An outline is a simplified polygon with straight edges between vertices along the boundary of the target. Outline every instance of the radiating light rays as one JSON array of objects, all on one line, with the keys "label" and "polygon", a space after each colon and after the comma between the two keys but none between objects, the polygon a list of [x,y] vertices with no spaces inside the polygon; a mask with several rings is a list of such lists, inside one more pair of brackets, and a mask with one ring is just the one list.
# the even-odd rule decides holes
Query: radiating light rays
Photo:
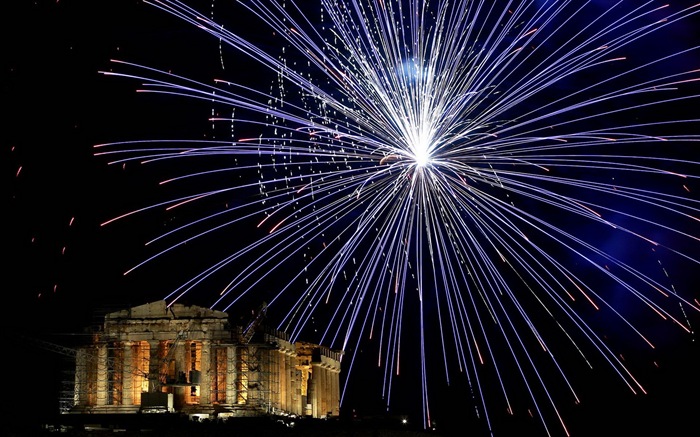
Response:
[{"label": "radiating light rays", "polygon": [[[314,320],[323,320],[319,341],[345,351],[346,391],[353,378],[359,349],[370,343],[385,374],[380,392],[391,408],[395,381],[406,371],[405,356],[419,357],[420,402],[427,428],[433,415],[431,391],[437,380],[468,385],[477,413],[492,431],[497,425],[493,409],[515,415],[532,414],[548,435],[569,433],[560,405],[581,402],[570,363],[591,367],[603,362],[634,394],[646,391],[591,315],[600,313],[644,347],[653,348],[657,339],[629,312],[635,307],[691,333],[688,314],[700,311],[696,297],[675,289],[665,271],[650,269],[638,252],[698,265],[698,199],[693,190],[699,174],[692,152],[700,146],[695,114],[679,115],[677,104],[698,101],[698,46],[692,45],[655,56],[640,55],[649,39],[698,12],[698,6],[676,9],[650,1],[637,5],[570,2],[321,1],[320,13],[298,3],[254,0],[238,3],[260,21],[274,44],[255,43],[236,27],[213,21],[181,1],[163,0],[151,4],[204,30],[242,58],[268,69],[275,81],[244,84],[218,77],[211,85],[151,67],[120,61],[109,74],[143,81],[142,91],[188,97],[212,105],[214,128],[227,124],[241,133],[226,139],[135,141],[99,145],[96,153],[120,164],[171,161],[182,173],[165,179],[162,185],[192,187],[194,192],[129,212],[106,223],[158,207],[171,213],[201,207],[198,217],[170,228],[150,241],[155,253],[133,268],[140,268],[195,241],[236,230],[246,235],[222,243],[223,255],[176,288],[163,293],[171,303],[190,293],[207,296],[212,288],[218,290],[211,306],[227,310],[246,299],[267,300],[271,312],[280,307],[278,325],[295,339],[307,335]],[[206,169],[189,170],[187,162],[218,160]],[[200,180],[215,180],[217,188],[197,189]],[[222,199],[234,206],[211,207]]]}]

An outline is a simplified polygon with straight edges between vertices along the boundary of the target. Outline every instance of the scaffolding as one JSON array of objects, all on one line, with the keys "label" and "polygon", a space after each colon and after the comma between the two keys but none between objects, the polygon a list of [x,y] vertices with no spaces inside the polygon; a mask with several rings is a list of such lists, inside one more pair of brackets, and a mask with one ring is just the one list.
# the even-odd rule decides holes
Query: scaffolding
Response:
[{"label": "scaffolding", "polygon": [[[37,340],[43,347],[74,359],[73,371],[65,372],[60,394],[59,409],[61,413],[103,413],[174,412],[210,417],[231,417],[267,415],[316,416],[320,410],[337,411],[340,406],[329,408],[324,406],[340,404],[336,392],[318,385],[312,390],[309,384],[313,371],[318,382],[332,378],[334,385],[338,385],[339,362],[333,361],[334,370],[330,372],[317,366],[323,361],[308,351],[326,350],[310,343],[291,343],[286,334],[262,325],[263,305],[246,326],[230,328],[221,314],[215,314],[199,308],[182,310],[183,317],[162,316],[156,304],[148,304],[123,314],[111,315],[101,330],[90,334],[90,341],[75,349]],[[194,319],[197,328],[189,332]],[[320,409],[310,405],[325,405]],[[320,401],[311,397],[328,398]]]},{"label": "scaffolding", "polygon": [[[145,342],[125,344],[113,338],[95,335],[91,345],[78,349],[62,348],[65,354],[75,359],[75,370],[68,375],[65,384],[65,391],[61,401],[61,412],[82,411],[81,405],[121,406],[121,410],[136,409],[126,404],[129,399],[127,393],[131,392],[129,405],[141,405],[140,412],[146,407],[150,412],[160,409],[167,409],[166,405],[154,400],[157,396],[146,402],[147,393],[175,394],[177,390],[185,389],[180,410],[186,405],[199,405],[201,401],[201,368],[202,342],[194,340],[187,340],[187,335],[181,331],[175,340],[161,342],[158,347],[156,367],[149,362],[150,346]],[[272,414],[284,411],[280,396],[279,383],[280,355],[274,343],[266,342],[263,335],[251,335],[245,345],[237,342],[219,343],[211,347],[212,360],[210,397],[213,405],[229,406],[248,415],[257,413]],[[178,347],[185,348],[185,366],[190,372],[179,371],[174,357]],[[132,373],[132,387],[125,387],[125,372]],[[232,402],[231,385],[235,393]]]}]

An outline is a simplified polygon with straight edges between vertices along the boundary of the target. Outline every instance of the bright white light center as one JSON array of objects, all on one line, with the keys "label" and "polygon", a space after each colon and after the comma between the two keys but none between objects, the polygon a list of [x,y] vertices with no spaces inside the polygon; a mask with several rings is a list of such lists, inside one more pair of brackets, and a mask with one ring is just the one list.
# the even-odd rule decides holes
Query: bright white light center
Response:
[{"label": "bright white light center", "polygon": [[418,167],[422,167],[426,165],[430,162],[430,156],[426,149],[417,149],[414,156],[415,162]]},{"label": "bright white light center", "polygon": [[413,158],[417,167],[421,167],[425,166],[429,164],[431,160],[430,149],[430,141],[426,139],[420,139],[413,144],[412,149],[413,154]]}]

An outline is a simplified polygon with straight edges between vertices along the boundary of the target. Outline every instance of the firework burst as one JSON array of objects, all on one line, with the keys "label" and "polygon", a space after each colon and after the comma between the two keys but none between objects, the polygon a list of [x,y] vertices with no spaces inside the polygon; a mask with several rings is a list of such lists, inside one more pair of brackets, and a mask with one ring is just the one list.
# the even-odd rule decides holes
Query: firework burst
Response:
[{"label": "firework burst", "polygon": [[114,164],[172,162],[179,174],[162,182],[189,193],[129,212],[106,223],[157,208],[198,213],[183,224],[174,225],[150,242],[155,251],[134,270],[212,235],[244,234],[218,243],[229,252],[165,295],[171,303],[193,292],[202,300],[215,288],[211,306],[225,311],[247,299],[264,300],[279,314],[279,327],[296,338],[318,329],[320,342],[345,351],[346,384],[351,380],[358,349],[370,342],[384,375],[382,393],[388,407],[404,353],[419,360],[424,426],[431,426],[431,385],[466,380],[479,416],[492,430],[491,408],[532,415],[547,433],[569,432],[559,406],[581,401],[567,369],[569,362],[605,364],[633,393],[645,393],[644,386],[606,339],[602,323],[616,323],[633,341],[653,349],[654,335],[638,325],[633,312],[646,311],[685,332],[693,331],[686,314],[700,311],[698,299],[675,287],[664,269],[646,261],[698,265],[698,201],[691,192],[699,172],[690,152],[698,149],[700,119],[679,115],[678,107],[697,105],[698,47],[659,43],[657,38],[698,12],[698,7],[676,8],[650,1],[640,4],[568,1],[323,1],[313,13],[294,2],[251,0],[235,5],[235,11],[261,23],[257,41],[241,28],[216,20],[225,7],[197,11],[179,0],[146,2],[195,26],[221,44],[223,66],[234,52],[237,66],[255,63],[269,82],[218,79],[208,83],[138,64],[120,61],[106,74],[142,80],[141,91],[189,97],[212,107],[212,131],[206,139],[149,140],[102,144],[96,150]]}]

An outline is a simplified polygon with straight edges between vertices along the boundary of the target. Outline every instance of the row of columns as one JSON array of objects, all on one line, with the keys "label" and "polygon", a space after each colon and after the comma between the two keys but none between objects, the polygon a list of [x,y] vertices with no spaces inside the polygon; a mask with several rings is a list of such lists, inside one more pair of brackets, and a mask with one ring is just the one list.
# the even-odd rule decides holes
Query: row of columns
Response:
[{"label": "row of columns", "polygon": [[[340,389],[339,384],[339,368],[323,362],[300,367],[296,353],[293,348],[273,348],[265,347],[256,353],[234,345],[216,345],[209,339],[192,341],[186,340],[201,347],[199,358],[199,400],[191,399],[187,387],[175,387],[176,406],[194,402],[204,406],[223,401],[228,405],[245,404],[249,402],[242,393],[257,389],[248,385],[252,382],[259,384],[258,394],[255,398],[276,409],[297,415],[311,414],[314,418],[339,414]],[[185,342],[170,342],[175,349],[168,354],[163,342],[156,340],[136,341],[128,340],[121,343],[110,352],[110,344],[100,343],[93,349],[81,349],[76,358],[76,404],[84,406],[106,406],[111,405],[140,406],[142,391],[161,391],[160,376],[170,360],[174,360],[175,375],[184,371],[188,376],[192,366]],[[251,357],[245,357],[245,352],[255,353],[255,369],[246,368]],[[225,370],[217,365],[216,353],[225,354]],[[217,378],[217,392],[212,392],[213,378]],[[225,400],[217,394],[221,390],[225,390]],[[119,376],[110,377],[110,372],[118,372]],[[90,356],[89,350],[94,351],[94,356]],[[311,406],[311,412],[307,411],[307,405]],[[308,396],[302,396],[304,390]],[[222,378],[225,382],[221,388]]]},{"label": "row of columns", "polygon": [[311,377],[309,381],[308,396],[308,400],[311,405],[311,410],[312,417],[319,418],[335,417],[339,416],[340,385],[338,376],[340,369],[320,363],[312,363],[312,368]]}]

